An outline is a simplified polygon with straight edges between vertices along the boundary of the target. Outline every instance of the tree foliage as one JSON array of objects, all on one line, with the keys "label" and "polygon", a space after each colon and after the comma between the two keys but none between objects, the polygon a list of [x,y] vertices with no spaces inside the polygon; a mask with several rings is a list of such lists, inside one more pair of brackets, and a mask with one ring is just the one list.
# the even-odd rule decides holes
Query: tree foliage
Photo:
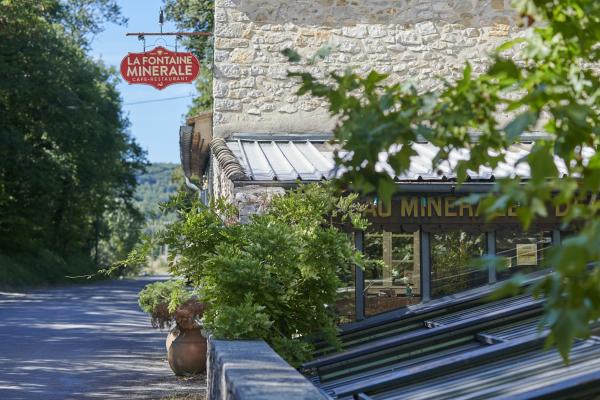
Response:
[{"label": "tree foliage", "polygon": [[[212,32],[214,27],[214,0],[164,0],[166,15],[168,19],[174,21],[178,29],[186,31],[195,31]],[[201,72],[195,83],[198,94],[193,100],[193,102],[187,113],[188,116],[192,116],[201,111],[212,110],[212,84],[213,40],[212,36],[192,36],[183,38],[183,44],[187,47],[201,60],[202,68]]]},{"label": "tree foliage", "polygon": [[125,24],[128,20],[121,15],[120,8],[115,0],[72,0],[50,1],[44,0],[38,3],[42,8],[49,22],[60,24],[64,27],[66,33],[83,46],[87,47],[93,36],[103,31],[103,24],[107,21],[119,24]]},{"label": "tree foliage", "polygon": [[[562,355],[567,358],[573,338],[590,336],[589,322],[600,318],[600,268],[589,269],[589,264],[600,260],[600,220],[597,194],[600,188],[600,84],[598,70],[600,58],[600,3],[596,0],[519,0],[514,3],[525,23],[534,21],[526,36],[501,45],[492,56],[486,73],[474,77],[470,64],[466,65],[461,78],[454,82],[446,82],[440,91],[420,93],[408,84],[386,85],[387,75],[374,71],[363,77],[350,71],[329,76],[325,83],[306,73],[293,73],[302,81],[300,92],[328,99],[331,114],[339,118],[334,134],[349,153],[335,160],[346,171],[341,184],[364,193],[375,193],[388,200],[397,185],[377,164],[381,152],[388,152],[388,162],[397,176],[406,171],[415,152],[407,145],[422,137],[441,148],[434,161],[434,168],[446,160],[453,149],[470,149],[470,159],[461,161],[455,169],[460,183],[466,181],[469,170],[478,171],[481,166],[493,168],[504,160],[504,150],[528,131],[543,130],[545,137],[535,142],[531,152],[522,162],[531,166],[531,178],[525,181],[517,179],[499,179],[494,191],[482,199],[480,207],[490,215],[518,203],[518,217],[526,230],[537,217],[546,216],[546,203],[570,207],[563,224],[579,221],[584,225],[578,234],[564,241],[546,261],[556,271],[532,290],[547,299],[547,312],[543,323],[552,326],[549,342],[556,342]],[[558,159],[565,164],[569,176],[561,176],[554,162]],[[508,58],[505,52],[510,49],[518,50],[518,61]],[[498,117],[504,113],[511,115],[507,122]]]},{"label": "tree foliage", "polygon": [[[114,72],[87,56],[85,52],[86,35],[100,30],[100,22],[119,13],[113,1],[2,0],[0,8],[0,251],[12,257],[49,253],[55,255],[47,258],[88,260],[103,239],[109,240],[122,229],[129,229],[128,234],[136,235],[134,227],[142,222],[131,202],[136,184],[134,172],[143,166],[144,152],[126,132],[128,123],[121,112],[121,101],[116,88],[117,78]],[[65,272],[92,272],[95,268],[92,262],[66,269],[54,262],[49,262],[40,273],[55,280],[60,279],[52,268]],[[129,238],[126,247],[134,241]]]},{"label": "tree foliage", "polygon": [[169,223],[174,221],[176,217],[175,213],[169,212],[165,212],[161,209],[160,204],[167,202],[172,195],[175,195],[179,187],[183,185],[183,173],[179,164],[169,163],[154,163],[146,167],[145,171],[137,175],[137,185],[135,193],[135,203],[136,207],[143,215],[145,222],[144,233],[151,234],[161,229]]}]

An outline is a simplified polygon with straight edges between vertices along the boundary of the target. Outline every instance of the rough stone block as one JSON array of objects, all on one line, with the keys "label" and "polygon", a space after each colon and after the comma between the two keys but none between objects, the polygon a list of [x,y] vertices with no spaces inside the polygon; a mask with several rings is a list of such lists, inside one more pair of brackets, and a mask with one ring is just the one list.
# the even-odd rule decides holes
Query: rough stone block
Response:
[{"label": "rough stone block", "polygon": [[224,38],[240,38],[244,32],[246,28],[246,24],[239,22],[233,22],[226,24],[217,24],[215,27],[214,36]]},{"label": "rough stone block", "polygon": [[216,68],[216,75],[217,79],[220,76],[227,78],[238,78],[243,75],[242,70],[238,65],[232,64],[219,64]]},{"label": "rough stone block", "polygon": [[421,36],[420,36],[413,31],[402,31],[404,32],[399,32],[396,38],[397,43],[408,46],[420,45],[422,42]]},{"label": "rough stone block", "polygon": [[498,10],[503,10],[504,8],[504,0],[492,0],[491,5],[493,9]]},{"label": "rough stone block", "polygon": [[266,69],[263,67],[258,66],[256,65],[252,65],[250,68],[250,74],[253,76],[261,76],[266,74]]},{"label": "rough stone block", "polygon": [[434,23],[430,21],[426,21],[419,23],[415,24],[415,28],[419,34],[423,35],[423,36],[427,35],[436,34],[437,30]]},{"label": "rough stone block", "polygon": [[224,38],[215,38],[215,49],[225,49],[244,48],[249,46],[249,41],[246,39],[242,39],[236,38],[232,39]]},{"label": "rough stone block", "polygon": [[217,111],[241,111],[242,109],[242,104],[240,101],[228,99],[215,99],[214,104],[214,109]]},{"label": "rough stone block", "polygon": [[367,26],[365,25],[359,25],[355,26],[346,26],[342,27],[342,35],[347,37],[354,38],[366,38],[368,34]]},{"label": "rough stone block", "polygon": [[231,53],[229,58],[229,62],[233,64],[246,64],[251,63],[254,59],[255,51],[252,49],[245,49],[235,48]]},{"label": "rough stone block", "polygon": [[349,53],[353,53],[355,54],[360,52],[361,51],[361,47],[359,42],[355,40],[349,39],[338,39],[337,44],[337,49],[342,52]]},{"label": "rough stone block", "polygon": [[219,23],[223,23],[227,22],[227,12],[222,8],[218,8],[220,9],[216,9],[214,14],[215,16],[215,21]]},{"label": "rough stone block", "polygon": [[278,355],[263,340],[249,341],[245,340],[236,341],[216,340],[211,337],[208,341],[207,364],[207,386],[208,398],[212,400],[278,400],[287,399],[310,400],[326,400],[325,396],[301,374],[288,364]]},{"label": "rough stone block", "polygon": [[380,38],[388,35],[388,31],[381,26],[379,25],[372,25],[368,27],[368,33],[369,37],[374,38]]},{"label": "rough stone block", "polygon": [[255,84],[255,77],[250,77],[240,80],[240,87],[245,88],[253,88]]},{"label": "rough stone block", "polygon": [[221,98],[226,96],[229,90],[229,85],[226,83],[218,81],[215,81],[213,87],[213,93],[214,97],[219,98]]},{"label": "rough stone block", "polygon": [[295,113],[299,110],[296,107],[291,104],[287,104],[277,110],[281,113],[285,113],[290,114]]}]

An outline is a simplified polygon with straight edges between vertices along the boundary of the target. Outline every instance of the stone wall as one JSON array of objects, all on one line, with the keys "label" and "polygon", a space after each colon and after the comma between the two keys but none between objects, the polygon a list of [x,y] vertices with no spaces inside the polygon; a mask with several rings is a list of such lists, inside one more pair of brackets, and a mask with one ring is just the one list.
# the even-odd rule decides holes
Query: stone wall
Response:
[{"label": "stone wall", "polygon": [[[456,78],[467,60],[473,64],[475,72],[482,72],[486,63],[486,53],[519,31],[517,17],[509,7],[510,0],[300,0],[292,1],[270,0],[215,0],[215,30],[214,137],[225,137],[234,132],[279,133],[310,133],[330,131],[333,126],[324,102],[305,96],[296,96],[296,84],[286,76],[288,70],[308,70],[318,77],[350,67],[363,73],[372,69],[391,74],[390,82],[411,80],[421,89],[433,88],[440,84],[436,77]],[[293,48],[304,56],[310,56],[325,45],[333,49],[328,57],[310,66],[292,66],[279,52],[286,48]]]},{"label": "stone wall", "polygon": [[209,183],[208,181],[209,196],[214,199],[222,198],[230,200],[233,198],[234,188],[233,182],[227,178],[227,177],[223,172],[213,152],[211,151],[209,171]]},{"label": "stone wall", "polygon": [[249,341],[245,340],[230,341],[226,340],[216,340],[211,336],[208,340],[207,363],[207,385],[208,399],[213,400],[282,400],[286,399],[303,400],[327,400],[325,396],[301,374],[287,363],[278,355],[262,340]]}]

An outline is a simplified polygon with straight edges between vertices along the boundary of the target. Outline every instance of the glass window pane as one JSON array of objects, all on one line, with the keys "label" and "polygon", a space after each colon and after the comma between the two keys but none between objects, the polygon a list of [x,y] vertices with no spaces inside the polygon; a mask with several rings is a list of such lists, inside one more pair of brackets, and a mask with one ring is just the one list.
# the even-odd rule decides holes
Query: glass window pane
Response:
[{"label": "glass window pane", "polygon": [[337,297],[335,305],[335,309],[337,317],[337,323],[341,324],[356,321],[355,294],[355,281],[354,264],[348,267],[348,274],[345,273],[340,277],[342,281],[343,286],[337,290]]},{"label": "glass window pane", "polygon": [[[338,276],[343,285],[337,290],[337,298],[335,304],[335,310],[337,317],[337,323],[341,324],[356,321],[355,294],[355,284],[356,280],[354,263],[338,270]],[[354,233],[348,235],[354,246]]]},{"label": "glass window pane", "polygon": [[365,282],[365,315],[372,315],[418,303],[420,299],[420,279],[419,238],[419,233],[398,234],[384,231],[384,232],[365,235],[365,255],[367,259],[364,272]]},{"label": "glass window pane", "polygon": [[367,260],[364,267],[364,271],[365,287],[370,286],[382,286],[383,270],[384,265],[383,260],[383,234],[366,234],[364,242],[364,253]]},{"label": "glass window pane", "polygon": [[528,233],[529,232],[513,232],[496,232],[496,251],[498,255],[506,258],[506,262],[504,267],[498,269],[497,274],[498,279],[506,279],[517,272],[524,273],[530,273],[542,269],[542,262],[545,252],[552,244],[552,232],[548,231]]},{"label": "glass window pane", "polygon": [[485,233],[477,234],[459,231],[431,234],[431,290],[432,298],[437,298],[486,284],[488,280],[488,271],[480,268],[470,266],[470,261],[474,258],[481,257],[485,252]]}]

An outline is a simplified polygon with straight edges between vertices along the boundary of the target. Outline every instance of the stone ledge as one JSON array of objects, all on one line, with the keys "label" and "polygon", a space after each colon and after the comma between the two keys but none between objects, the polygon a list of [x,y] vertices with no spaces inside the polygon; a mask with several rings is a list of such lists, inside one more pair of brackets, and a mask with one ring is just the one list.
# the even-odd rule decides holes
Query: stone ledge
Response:
[{"label": "stone ledge", "polygon": [[328,398],[323,394],[302,375],[295,369],[288,364],[278,355],[262,340],[250,341],[246,340],[232,341],[215,339],[211,336],[208,340],[207,369],[207,391],[209,400],[271,400],[290,399],[313,400],[324,400]]}]

